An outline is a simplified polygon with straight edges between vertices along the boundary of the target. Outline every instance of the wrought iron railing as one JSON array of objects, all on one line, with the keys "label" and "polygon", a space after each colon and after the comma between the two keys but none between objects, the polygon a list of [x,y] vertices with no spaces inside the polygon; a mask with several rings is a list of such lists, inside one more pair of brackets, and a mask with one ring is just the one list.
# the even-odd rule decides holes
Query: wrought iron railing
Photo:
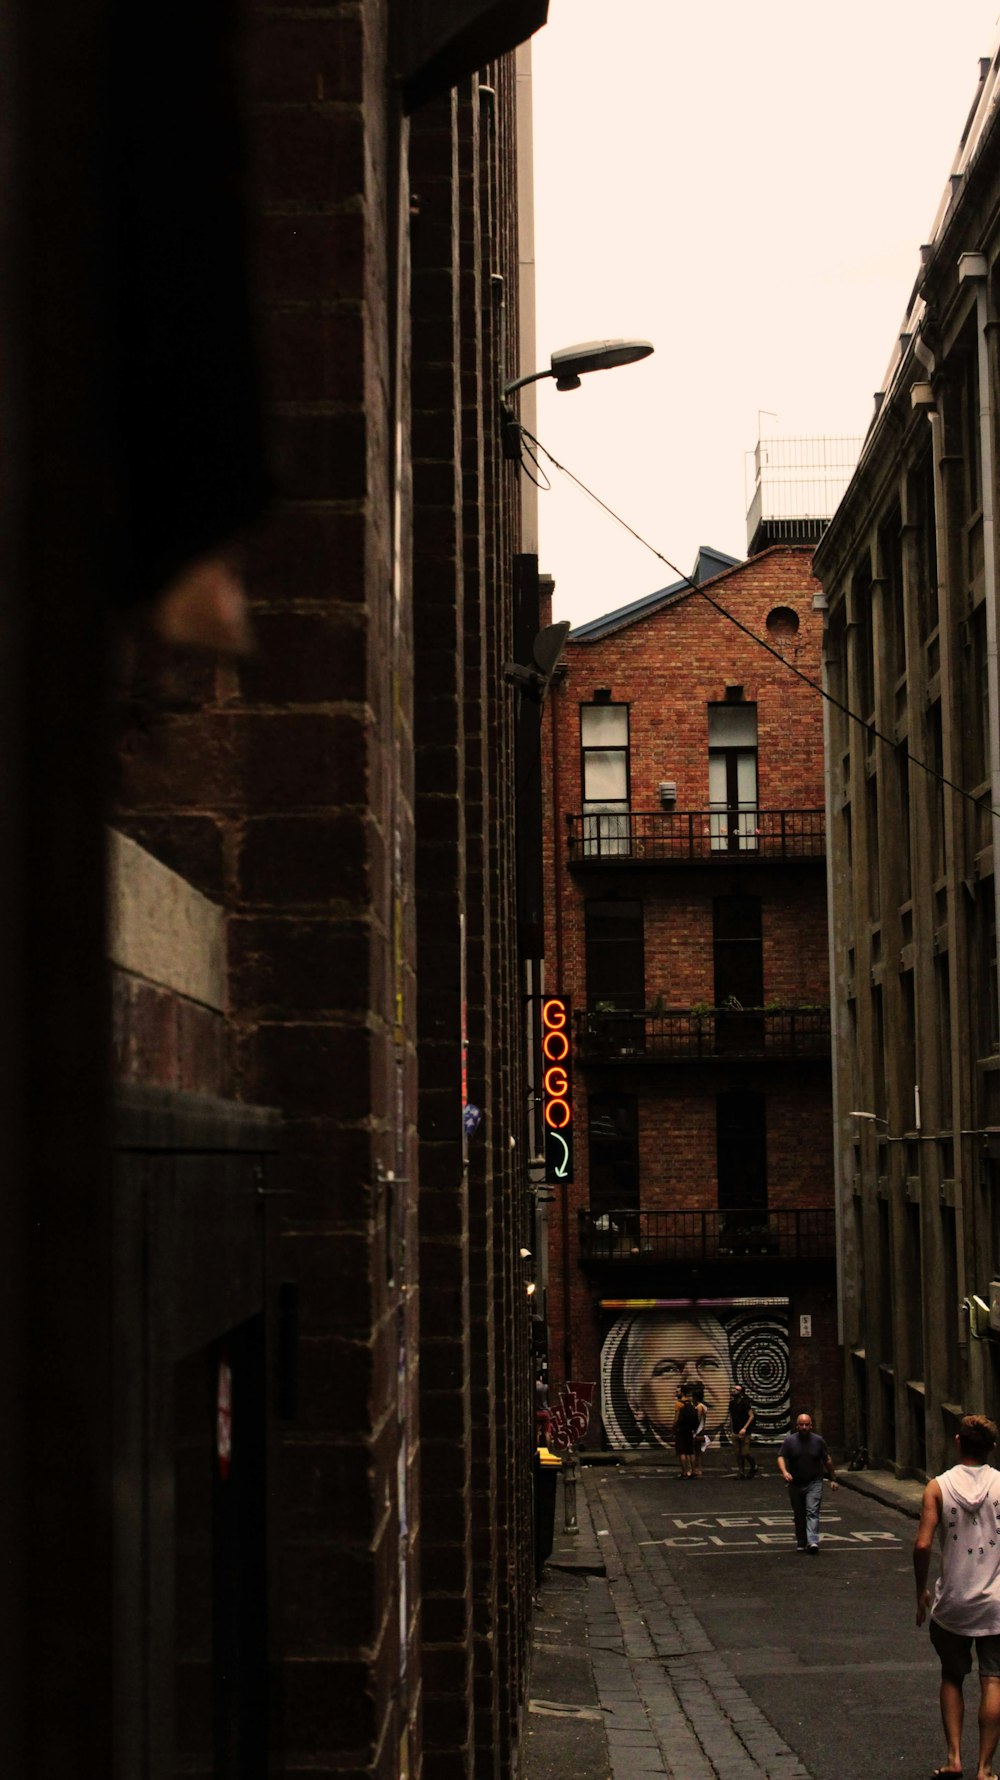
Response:
[{"label": "wrought iron railing", "polygon": [[579,1213],[579,1259],[635,1262],[674,1261],[696,1264],[716,1260],[802,1259],[827,1260],[835,1255],[835,1229],[833,1208],[774,1209],[745,1208],[720,1210],[715,1208],[695,1210],[613,1210],[598,1214],[586,1210]]},{"label": "wrought iron railing", "polygon": [[579,1061],[604,1062],[637,1057],[670,1060],[727,1057],[765,1057],[825,1059],[830,1053],[830,1012],[828,1007],[746,1009],[714,1008],[706,1010],[677,1009],[638,1012],[582,1009],[576,1013],[576,1045]]},{"label": "wrought iron railing", "polygon": [[825,811],[821,808],[778,810],[717,808],[695,811],[665,810],[567,815],[570,863],[627,860],[645,862],[731,859],[735,855],[769,860],[821,860],[825,855]]}]

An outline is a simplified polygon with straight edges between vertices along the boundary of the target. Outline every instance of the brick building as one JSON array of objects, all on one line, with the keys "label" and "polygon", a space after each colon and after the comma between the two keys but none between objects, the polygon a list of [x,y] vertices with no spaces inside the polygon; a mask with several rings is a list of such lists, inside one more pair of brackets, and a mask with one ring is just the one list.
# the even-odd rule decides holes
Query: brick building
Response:
[{"label": "brick building", "polygon": [[1000,1348],[985,1308],[999,1271],[1000,1039],[997,984],[997,849],[1000,802],[1000,693],[997,672],[997,296],[1000,275],[998,59],[981,61],[978,89],[932,229],[858,468],[814,559],[827,606],[824,651],[829,689],[844,708],[830,710],[827,790],[832,890],[836,1166],[841,1205],[848,1434],[903,1474],[932,1475],[948,1462],[951,1434],[964,1410],[1000,1414]]},{"label": "brick building", "polygon": [[[730,1373],[745,1380],[770,1438],[786,1428],[790,1401],[809,1408],[832,1439],[841,1434],[830,1128],[830,1064],[821,701],[783,662],[819,677],[822,626],[805,546],[771,546],[743,564],[702,549],[694,575],[707,598],[684,582],[572,631],[546,716],[547,991],[571,1000],[573,1040],[573,1172],[564,1188],[550,1169],[547,1305],[552,1377],[599,1381],[591,1436],[624,1447],[670,1436],[651,1422],[629,1353],[637,1340],[675,1343],[712,1374],[711,1398],[725,1409]],[[771,643],[777,659],[736,628],[709,598]]]},{"label": "brick building", "polygon": [[[532,1582],[530,1472],[533,1431],[523,1246],[527,1195],[522,981],[514,895],[514,698],[501,669],[537,625],[537,562],[499,430],[500,385],[520,363],[519,293],[529,259],[518,218],[531,64],[514,53],[545,18],[545,0],[245,7],[254,266],[271,453],[281,500],[245,547],[257,654],[222,666],[114,635],[116,754],[108,748],[107,465],[100,454],[106,277],[98,218],[104,30],[121,22],[113,6],[90,0],[39,21],[18,6],[17,59],[27,101],[2,126],[6,192],[16,194],[0,300],[0,351],[19,367],[0,395],[18,473],[3,481],[4,720],[9,768],[1,874],[11,976],[1,1012],[7,1145],[4,1531],[11,1564],[0,1610],[6,1635],[0,1766],[10,1775],[162,1780],[179,1771],[231,1776],[504,1776],[515,1764]],[[198,8],[175,29],[201,79]]]}]

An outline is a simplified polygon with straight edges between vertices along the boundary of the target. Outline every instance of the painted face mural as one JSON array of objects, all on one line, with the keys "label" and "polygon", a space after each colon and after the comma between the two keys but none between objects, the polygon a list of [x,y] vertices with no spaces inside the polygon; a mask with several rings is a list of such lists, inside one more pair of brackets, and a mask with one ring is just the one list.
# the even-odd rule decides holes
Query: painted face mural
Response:
[{"label": "painted face mural", "polygon": [[790,1413],[787,1312],[779,1308],[732,1309],[714,1313],[692,1310],[641,1310],[618,1318],[607,1332],[601,1352],[601,1411],[608,1442],[616,1448],[672,1443],[677,1399],[681,1386],[701,1384],[707,1416],[706,1430],[712,1442],[718,1440],[727,1416],[732,1382],[743,1385],[756,1412],[755,1435],[762,1441],[780,1441],[788,1431]]}]

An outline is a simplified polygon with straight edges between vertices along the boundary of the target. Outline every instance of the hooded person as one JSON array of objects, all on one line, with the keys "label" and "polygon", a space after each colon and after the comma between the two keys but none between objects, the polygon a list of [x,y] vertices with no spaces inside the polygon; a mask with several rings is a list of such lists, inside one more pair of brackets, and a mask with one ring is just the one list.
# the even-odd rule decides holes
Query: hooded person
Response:
[{"label": "hooded person", "polygon": [[[992,1761],[1000,1735],[1000,1476],[991,1461],[999,1435],[995,1424],[980,1415],[963,1417],[956,1438],[960,1462],[927,1483],[923,1496],[921,1518],[913,1553],[917,1601],[916,1624],[920,1626],[930,1611],[930,1638],[941,1663],[940,1705],[947,1750],[946,1765],[934,1771],[941,1776],[961,1775],[961,1738],[964,1715],[963,1682],[971,1669],[973,1644],[976,1651],[981,1691],[978,1780],[989,1780],[993,1773]],[[928,1586],[929,1562],[936,1533],[940,1545],[941,1571],[932,1596]]]}]

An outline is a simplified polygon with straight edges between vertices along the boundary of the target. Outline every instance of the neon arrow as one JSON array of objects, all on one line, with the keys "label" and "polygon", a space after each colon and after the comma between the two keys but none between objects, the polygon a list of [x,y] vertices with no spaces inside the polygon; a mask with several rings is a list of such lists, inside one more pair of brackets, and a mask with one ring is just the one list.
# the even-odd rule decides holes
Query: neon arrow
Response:
[{"label": "neon arrow", "polygon": [[564,1156],[561,1165],[557,1166],[554,1171],[556,1178],[560,1179],[565,1178],[568,1166],[569,1156],[569,1147],[565,1139],[557,1132],[551,1130],[550,1135],[553,1140],[561,1143],[564,1151]]}]

